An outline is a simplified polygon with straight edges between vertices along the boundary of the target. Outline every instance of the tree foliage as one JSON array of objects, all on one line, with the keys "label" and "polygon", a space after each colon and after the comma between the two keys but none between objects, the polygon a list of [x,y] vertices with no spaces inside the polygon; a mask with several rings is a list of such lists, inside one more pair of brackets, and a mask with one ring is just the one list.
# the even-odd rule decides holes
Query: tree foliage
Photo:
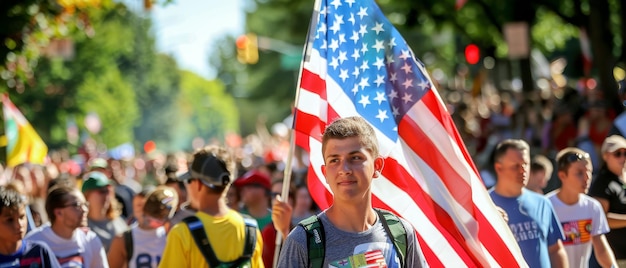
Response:
[{"label": "tree foliage", "polygon": [[[626,57],[623,41],[626,36],[624,4],[617,0],[520,0],[508,1],[486,0],[470,0],[459,10],[455,10],[455,0],[379,0],[378,3],[387,17],[401,32],[418,57],[424,61],[429,69],[440,69],[450,81],[454,77],[459,67],[466,64],[463,55],[464,46],[472,42],[481,48],[481,55],[494,57],[499,62],[508,62],[507,54],[508,50],[503,31],[507,22],[526,21],[530,27],[531,48],[538,49],[546,56],[564,55],[570,60],[568,68],[578,70],[572,75],[583,75],[581,61],[582,53],[578,44],[580,29],[584,28],[589,34],[595,67],[589,75],[599,78],[601,89],[605,91],[605,96],[614,96],[616,88],[611,69]],[[241,90],[249,102],[259,104],[268,101],[275,103],[285,114],[269,117],[269,123],[281,120],[289,111],[286,104],[293,100],[296,82],[293,75],[280,67],[280,53],[260,50],[259,62],[254,65],[247,65],[243,71],[232,67],[218,74],[218,78],[243,77],[227,87]],[[249,0],[246,18],[246,31],[284,41],[299,46],[304,44],[313,7],[313,1],[297,0]],[[521,61],[526,90],[535,90],[529,58]],[[214,66],[235,65],[233,51],[222,51],[221,61]],[[243,120],[249,121],[254,112],[242,112]],[[257,114],[266,110],[257,109]],[[229,44],[234,47],[234,40]]]}]

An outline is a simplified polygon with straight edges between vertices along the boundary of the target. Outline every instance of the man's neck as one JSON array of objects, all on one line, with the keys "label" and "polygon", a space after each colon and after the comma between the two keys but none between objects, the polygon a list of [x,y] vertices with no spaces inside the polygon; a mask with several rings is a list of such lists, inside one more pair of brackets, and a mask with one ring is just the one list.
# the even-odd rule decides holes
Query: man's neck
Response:
[{"label": "man's neck", "polygon": [[498,184],[496,184],[494,190],[497,194],[501,196],[510,198],[517,197],[521,195],[523,191],[523,188],[518,188],[506,187],[502,185]]},{"label": "man's neck", "polygon": [[71,229],[61,225],[62,224],[55,224],[57,223],[51,225],[51,227],[52,231],[58,236],[64,239],[71,239],[73,235],[73,233],[75,229]]},{"label": "man's neck", "polygon": [[556,194],[560,201],[567,205],[573,205],[577,203],[580,199],[580,193],[575,192],[571,192],[565,191],[562,189]]},{"label": "man's neck", "polygon": [[20,240],[16,242],[6,242],[4,241],[0,242],[0,254],[5,255],[11,255],[18,251],[22,244],[23,243],[22,240]]},{"label": "man's neck", "polygon": [[221,197],[213,196],[205,196],[198,202],[197,211],[200,211],[215,217],[219,217],[224,216],[229,212],[230,208],[226,204],[225,198]]},{"label": "man's neck", "polygon": [[365,202],[357,205],[348,205],[344,206],[339,204],[333,204],[326,212],[326,214],[333,225],[339,229],[348,232],[362,232],[367,230],[375,224],[377,216],[370,203]]}]

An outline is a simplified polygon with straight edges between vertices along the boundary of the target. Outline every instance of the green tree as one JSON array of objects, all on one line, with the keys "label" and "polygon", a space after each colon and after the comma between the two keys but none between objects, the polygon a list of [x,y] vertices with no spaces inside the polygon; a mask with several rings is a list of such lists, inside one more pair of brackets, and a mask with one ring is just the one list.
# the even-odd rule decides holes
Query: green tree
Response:
[{"label": "green tree", "polygon": [[[612,69],[620,59],[625,57],[623,42],[626,32],[623,3],[616,0],[540,0],[521,1],[471,0],[460,10],[454,10],[456,0],[425,0],[421,1],[399,0],[378,0],[378,4],[389,19],[401,32],[418,57],[424,61],[428,67],[442,69],[450,79],[454,76],[459,66],[464,65],[463,48],[470,43],[475,43],[482,49],[482,55],[494,57],[499,63],[511,64],[507,57],[508,50],[503,33],[505,25],[510,22],[521,21],[527,22],[530,27],[530,48],[537,48],[547,56],[574,52],[569,58],[579,58],[582,54],[568,46],[573,39],[577,43],[580,28],[586,28],[593,48],[594,68],[592,75],[599,77],[601,89],[605,91],[605,96],[614,96],[616,87],[612,74]],[[237,95],[246,97],[248,102],[258,104],[269,100],[285,111],[279,116],[269,117],[269,124],[279,120],[289,112],[286,104],[293,100],[295,78],[280,67],[280,55],[275,52],[261,50],[258,64],[246,65],[243,71],[236,68],[229,68],[218,74],[218,79],[230,79],[229,89],[236,91]],[[246,18],[246,31],[255,33],[260,37],[265,36],[302,46],[304,42],[313,7],[312,1],[296,0],[249,0]],[[526,90],[530,91],[535,89],[529,58],[512,62],[524,71],[520,73]],[[215,66],[235,65],[233,50],[220,49],[221,64],[212,61]],[[242,111],[242,121],[250,120],[249,112]],[[267,112],[259,107],[256,114]],[[229,45],[234,47],[234,37]]]},{"label": "green tree", "polygon": [[239,114],[232,96],[227,93],[223,84],[217,80],[210,81],[188,71],[181,71],[181,92],[177,100],[177,106],[180,112],[180,116],[176,122],[173,122],[176,129],[173,147],[184,149],[190,149],[193,139],[197,137],[201,138],[206,141],[214,140],[223,141],[226,134],[230,132],[239,133],[239,127],[238,122]]}]

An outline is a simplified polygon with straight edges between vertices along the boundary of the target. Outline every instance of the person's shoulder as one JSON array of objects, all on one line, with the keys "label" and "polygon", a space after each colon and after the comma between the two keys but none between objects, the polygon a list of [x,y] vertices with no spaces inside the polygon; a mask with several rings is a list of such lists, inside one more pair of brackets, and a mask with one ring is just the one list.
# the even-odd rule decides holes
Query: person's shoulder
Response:
[{"label": "person's shoulder", "polygon": [[25,240],[32,239],[38,239],[44,236],[45,232],[50,229],[50,225],[49,224],[45,224],[43,225],[38,227],[32,230],[26,234],[24,238]]},{"label": "person's shoulder", "polygon": [[51,253],[52,251],[48,244],[42,241],[36,240],[23,240],[23,242],[25,245],[25,250],[24,252],[25,254],[30,251],[35,250],[43,250],[48,252]]},{"label": "person's shoulder", "polygon": [[601,203],[596,199],[590,196],[583,194],[580,195],[580,200],[579,202],[584,206],[592,208],[599,208],[603,210]]}]

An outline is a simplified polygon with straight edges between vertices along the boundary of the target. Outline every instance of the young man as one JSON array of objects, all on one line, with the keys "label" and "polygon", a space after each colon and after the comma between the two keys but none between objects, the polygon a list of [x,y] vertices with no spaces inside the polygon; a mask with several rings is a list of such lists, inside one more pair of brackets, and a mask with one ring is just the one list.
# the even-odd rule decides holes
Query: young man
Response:
[{"label": "young man", "polygon": [[270,205],[271,197],[270,195],[271,191],[271,180],[269,176],[257,170],[252,170],[247,172],[240,178],[234,182],[234,186],[239,190],[243,206],[240,212],[251,216],[256,219],[260,230],[262,230],[267,225],[272,222]]},{"label": "young man", "polygon": [[598,201],[586,195],[591,180],[592,166],[589,154],[577,148],[569,147],[560,151],[557,155],[557,164],[558,176],[562,184],[561,188],[547,194],[546,197],[550,200],[561,223],[565,236],[563,243],[568,257],[569,267],[588,267],[593,245],[596,258],[602,267],[611,267],[616,264],[612,251],[604,235],[610,231],[602,207]]},{"label": "young man", "polygon": [[[405,267],[428,267],[420,248],[413,227],[403,219],[398,218],[406,233],[406,255],[402,261],[395,248],[394,237],[389,235],[384,224],[385,218],[378,217],[379,212],[372,208],[371,181],[380,176],[384,159],[379,156],[377,139],[373,128],[362,117],[349,117],[336,120],[326,128],[322,140],[322,151],[325,165],[322,166],[322,171],[334,196],[333,204],[326,210],[315,216],[323,227],[323,238],[324,252],[322,268],[358,260],[365,262],[365,255],[374,258],[383,267],[400,267],[403,261]],[[313,255],[308,249],[307,229],[300,224],[288,235],[280,254],[278,267],[314,267],[310,261]]]},{"label": "young man", "polygon": [[26,225],[25,198],[19,192],[0,185],[0,267],[9,267],[13,268],[30,267],[61,267],[57,260],[55,255],[47,245],[39,242],[23,240],[26,230]]},{"label": "young man", "polygon": [[490,191],[490,195],[495,205],[503,209],[507,213],[509,226],[521,249],[523,256],[530,267],[567,267],[567,257],[562,243],[563,235],[561,226],[550,202],[543,196],[524,188],[528,181],[530,160],[529,147],[525,141],[509,139],[497,144],[494,156],[494,166],[497,177],[496,185]]},{"label": "young man", "polygon": [[28,240],[39,241],[47,244],[52,248],[62,267],[88,267],[105,268],[109,267],[107,261],[105,250],[100,240],[94,232],[85,227],[87,219],[88,204],[83,195],[79,190],[70,186],[60,185],[51,188],[46,199],[46,211],[48,214],[51,222],[30,232],[26,238]]},{"label": "young man", "polygon": [[[228,207],[226,203],[226,194],[234,173],[234,161],[230,153],[224,148],[212,146],[198,151],[194,154],[189,171],[183,178],[186,184],[188,195],[192,207],[197,208],[197,213],[193,216],[186,218],[182,222],[175,225],[168,235],[166,244],[159,267],[216,267],[221,263],[234,263],[245,266],[248,262],[252,267],[263,267],[262,256],[262,241],[260,232],[254,219],[245,219],[242,215]],[[214,258],[209,257],[213,252]],[[254,243],[248,242],[254,239]]]},{"label": "young man", "polygon": [[128,267],[135,268],[141,267],[145,268],[158,266],[166,241],[166,225],[174,213],[178,204],[178,199],[177,194],[174,189],[166,186],[159,186],[147,195],[140,218],[131,228],[122,235],[115,238],[112,242],[111,247],[107,255],[110,266],[118,268],[124,268]]}]

